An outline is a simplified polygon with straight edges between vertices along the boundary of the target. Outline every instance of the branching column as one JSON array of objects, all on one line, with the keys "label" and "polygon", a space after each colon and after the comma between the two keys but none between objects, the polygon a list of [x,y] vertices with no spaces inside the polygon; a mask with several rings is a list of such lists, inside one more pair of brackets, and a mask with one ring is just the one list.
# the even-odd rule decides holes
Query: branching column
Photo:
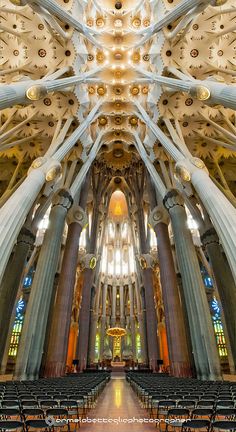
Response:
[{"label": "branching column", "polygon": [[62,236],[67,212],[72,203],[72,199],[67,190],[61,190],[55,197],[52,208],[50,213],[49,224],[40,253],[34,278],[26,314],[19,348],[14,377],[16,379],[37,379],[39,372],[42,356],[50,305],[52,298],[54,279],[59,259]]},{"label": "branching column", "polygon": [[128,287],[129,291],[130,309],[130,321],[131,335],[132,345],[133,357],[135,360],[137,356],[136,353],[136,331],[135,324],[134,305],[134,294],[132,282],[130,280]]},{"label": "branching column", "polygon": [[12,313],[16,299],[19,286],[21,280],[24,267],[26,260],[30,250],[34,243],[35,236],[27,227],[23,227],[18,237],[17,243],[12,257],[9,261],[2,281],[0,289],[1,293],[0,312],[0,364],[1,364],[3,357],[9,329],[11,320]]},{"label": "branching column", "polygon": [[71,208],[68,219],[69,224],[67,237],[62,264],[58,286],[56,300],[53,310],[53,315],[45,367],[44,376],[48,377],[64,375],[65,371],[67,353],[70,327],[71,316],[75,281],[78,256],[79,239],[82,231],[87,222],[87,218],[83,208],[76,206]]},{"label": "branching column", "polygon": [[236,307],[236,289],[232,274],[227,261],[222,254],[221,247],[219,243],[219,239],[216,232],[213,227],[206,231],[201,237],[202,242],[205,248],[209,258],[215,278],[218,290],[224,313],[229,339],[234,361],[234,365],[236,368],[236,313],[235,315]]},{"label": "branching column", "polygon": [[142,303],[140,290],[139,286],[138,279],[139,278],[135,277],[135,293],[137,304],[137,314],[139,326],[140,339],[141,351],[141,362],[145,364],[147,363],[147,345],[146,337],[145,316],[145,308],[142,308]]},{"label": "branching column", "polygon": [[[143,284],[145,291],[146,316],[148,316],[147,335],[147,345],[148,349],[149,365],[153,370],[157,370],[157,361],[159,357],[159,351],[157,335],[157,317],[154,300],[153,279],[152,268],[147,268],[142,271]],[[148,251],[146,243],[145,235],[144,216],[142,208],[139,205],[137,214],[139,231],[141,253],[147,253]]]},{"label": "branching column", "polygon": [[170,214],[176,249],[178,263],[182,278],[183,283],[183,287],[187,310],[194,356],[198,378],[203,379],[217,380],[221,378],[221,374],[219,358],[209,308],[197,257],[190,230],[187,227],[187,218],[183,199],[175,189],[168,191],[163,201],[166,208]]},{"label": "branching column", "polygon": [[[33,163],[25,180],[12,196],[8,200],[0,210],[0,282],[2,277],[14,244],[28,214],[28,213],[47,178],[51,178],[51,174],[60,168],[60,164],[55,160],[50,159],[43,161],[36,159]],[[0,289],[0,296],[1,294],[1,287]]]},{"label": "branching column", "polygon": [[[82,372],[86,368],[88,359],[89,340],[90,324],[91,300],[91,291],[93,283],[94,275],[94,269],[89,268],[85,268],[84,273],[81,307],[80,311],[79,322],[78,350],[79,367]],[[89,254],[94,254],[96,250],[96,246],[97,236],[98,229],[100,216],[99,212],[98,203],[99,195],[97,195],[94,208],[93,213],[91,228],[91,238],[90,243],[88,249]]]},{"label": "branching column", "polygon": [[104,358],[103,357],[104,349],[104,344],[106,328],[106,304],[108,288],[106,281],[105,282],[102,288],[102,307],[101,326],[101,330],[100,349],[100,359]]},{"label": "branching column", "polygon": [[168,347],[171,372],[174,376],[192,376],[188,352],[182,305],[181,304],[173,258],[168,230],[168,215],[166,215],[166,211],[163,207],[159,206],[152,210],[150,221],[156,233],[158,245],[158,254],[160,270],[160,277],[162,289],[162,293],[164,305],[166,326],[168,342]]},{"label": "branching column", "polygon": [[94,363],[95,361],[95,348],[97,329],[99,311],[99,307],[101,288],[101,281],[99,277],[97,284],[98,285],[95,294],[91,315],[90,333],[89,350],[89,364]]},{"label": "branching column", "polygon": [[112,308],[111,321],[111,325],[112,327],[116,326],[116,297],[117,289],[116,285],[113,285],[112,288]]}]

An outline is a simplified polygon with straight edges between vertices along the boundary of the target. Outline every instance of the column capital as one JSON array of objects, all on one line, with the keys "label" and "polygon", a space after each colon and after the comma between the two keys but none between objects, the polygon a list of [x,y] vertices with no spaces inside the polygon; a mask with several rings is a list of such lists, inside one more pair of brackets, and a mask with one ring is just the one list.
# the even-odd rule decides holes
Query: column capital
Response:
[{"label": "column capital", "polygon": [[210,244],[219,244],[219,240],[218,236],[214,227],[212,227],[208,229],[201,235],[201,240],[203,245],[206,246]]},{"label": "column capital", "polygon": [[204,162],[200,158],[194,157],[193,156],[188,159],[187,158],[177,161],[175,165],[175,173],[180,182],[191,182],[192,176],[194,173],[200,169],[205,171],[208,175],[208,171],[206,166]]},{"label": "column capital", "polygon": [[177,189],[169,189],[164,197],[163,202],[163,203],[168,212],[174,207],[179,206],[184,207],[184,200],[183,198]]},{"label": "column capital", "polygon": [[169,221],[169,216],[167,212],[167,211],[163,205],[158,205],[152,210],[149,216],[149,223],[152,228],[155,229],[155,226],[160,223],[164,223],[164,224],[168,225]]},{"label": "column capital", "polygon": [[69,210],[73,203],[73,199],[71,195],[69,190],[65,189],[60,189],[55,195],[53,198],[52,203],[52,207],[59,206],[66,208],[68,210]]},{"label": "column capital", "polygon": [[35,236],[32,231],[27,228],[23,226],[19,234],[17,241],[17,243],[24,243],[29,245],[33,245],[35,240]]},{"label": "column capital", "polygon": [[97,263],[97,259],[95,255],[93,254],[83,254],[82,257],[80,253],[79,257],[79,261],[82,266],[82,269],[89,269],[94,270],[95,268]]},{"label": "column capital", "polygon": [[58,179],[61,174],[62,168],[60,163],[58,160],[44,156],[43,157],[39,157],[33,161],[28,171],[28,175],[33,171],[38,170],[42,172],[45,176],[45,181],[49,182],[53,181],[54,182]]},{"label": "column capital", "polygon": [[141,269],[144,270],[152,268],[152,270],[155,266],[156,262],[151,254],[141,254],[143,255],[139,256],[139,261]]},{"label": "column capital", "polygon": [[88,222],[87,214],[86,213],[83,209],[83,208],[78,205],[73,205],[69,211],[67,217],[67,223],[69,224],[74,223],[78,223],[81,227],[83,229],[87,226]]}]

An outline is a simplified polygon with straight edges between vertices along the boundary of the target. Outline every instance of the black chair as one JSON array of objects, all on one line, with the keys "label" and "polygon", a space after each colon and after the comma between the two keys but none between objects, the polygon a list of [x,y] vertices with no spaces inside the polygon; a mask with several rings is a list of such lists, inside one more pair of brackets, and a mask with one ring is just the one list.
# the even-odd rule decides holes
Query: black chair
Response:
[{"label": "black chair", "polygon": [[70,429],[70,422],[67,420],[69,419],[68,414],[68,410],[64,408],[51,408],[46,410],[46,419],[51,417],[54,418],[55,422],[54,420],[53,428],[61,428],[61,429],[69,431]]},{"label": "black chair", "polygon": [[68,415],[71,417],[76,416],[76,418],[79,418],[79,414],[78,405],[76,400],[65,400],[60,402],[60,407],[68,410]]},{"label": "black chair", "polygon": [[180,400],[179,402],[178,400],[177,406],[183,408],[194,409],[196,404],[194,400]]},{"label": "black chair", "polygon": [[20,402],[17,400],[5,400],[5,399],[1,401],[2,408],[19,408],[20,406]]},{"label": "black chair", "polygon": [[2,431],[6,430],[7,432],[8,430],[15,431],[24,431],[24,423],[20,421],[6,420],[1,420],[0,423],[0,430]]},{"label": "black chair", "polygon": [[24,418],[24,420],[31,419],[44,419],[44,411],[42,409],[38,408],[26,408],[22,409],[22,414]]},{"label": "black chair", "polygon": [[216,402],[216,406],[217,410],[219,408],[234,408],[235,406],[235,402],[231,400],[217,400]]},{"label": "black chair", "polygon": [[211,400],[199,400],[197,403],[196,408],[214,408],[215,404],[215,402]]},{"label": "black chair", "polygon": [[46,419],[35,419],[31,420],[26,420],[25,422],[26,432],[33,431],[36,429],[38,429],[41,431],[48,432],[53,430],[53,423],[49,423],[51,422],[44,420]]},{"label": "black chair", "polygon": [[14,420],[21,421],[21,416],[20,409],[18,408],[0,408],[0,418],[1,420],[14,419]]},{"label": "black chair", "polygon": [[216,408],[214,415],[214,419],[219,421],[222,420],[235,420],[236,418],[236,408]]},{"label": "black chair", "polygon": [[236,421],[228,421],[224,420],[226,421],[216,421],[212,423],[212,431],[216,432],[227,431],[231,432],[236,431]]},{"label": "black chair", "polygon": [[197,430],[200,431],[205,432],[210,430],[210,426],[211,424],[209,420],[197,419],[193,419],[191,420],[187,420],[182,426],[182,432],[189,432]]},{"label": "black chair", "polygon": [[21,407],[24,408],[39,408],[39,404],[37,400],[21,400]]},{"label": "black chair", "polygon": [[40,407],[43,409],[44,408],[48,409],[46,408],[50,408],[57,407],[58,406],[58,402],[55,400],[41,400],[40,403]]},{"label": "black chair", "polygon": [[181,431],[184,420],[185,422],[188,418],[189,420],[190,414],[189,409],[181,408],[172,408],[174,409],[169,409],[168,412],[167,416],[165,420],[166,425],[166,429],[165,430],[170,432],[173,431]]},{"label": "black chair", "polygon": [[212,408],[194,408],[196,409],[192,410],[192,414],[191,415],[192,419],[201,419],[212,420],[212,419],[214,415],[214,409]]}]

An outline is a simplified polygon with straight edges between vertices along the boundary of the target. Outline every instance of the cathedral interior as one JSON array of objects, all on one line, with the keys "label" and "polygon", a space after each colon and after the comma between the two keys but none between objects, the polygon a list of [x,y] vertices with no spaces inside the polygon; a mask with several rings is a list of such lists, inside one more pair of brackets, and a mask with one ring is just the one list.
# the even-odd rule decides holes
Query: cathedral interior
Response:
[{"label": "cathedral interior", "polygon": [[75,376],[90,382],[90,374],[96,374],[98,390],[109,380],[108,373],[126,373],[130,388],[137,389],[143,379],[185,379],[196,382],[236,380],[236,107],[236,0],[0,0],[0,313],[0,381],[27,382]]}]

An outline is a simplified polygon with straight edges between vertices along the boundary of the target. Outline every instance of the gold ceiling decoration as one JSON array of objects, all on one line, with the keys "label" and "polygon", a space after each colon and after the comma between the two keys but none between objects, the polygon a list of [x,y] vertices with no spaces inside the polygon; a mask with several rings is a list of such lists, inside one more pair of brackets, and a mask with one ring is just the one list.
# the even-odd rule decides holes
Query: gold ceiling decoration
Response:
[{"label": "gold ceiling decoration", "polygon": [[132,95],[137,96],[139,94],[140,90],[138,86],[133,86],[130,90],[130,91]]},{"label": "gold ceiling decoration", "polygon": [[141,22],[140,18],[136,17],[135,17],[132,22],[132,25],[136,28],[140,27],[141,23]]},{"label": "gold ceiling decoration", "polygon": [[93,95],[95,92],[96,91],[94,87],[93,86],[89,86],[88,89],[89,94]]},{"label": "gold ceiling decoration", "polygon": [[88,18],[90,19],[87,19],[87,26],[92,27],[94,24],[94,22],[92,18]]},{"label": "gold ceiling decoration", "polygon": [[107,124],[108,122],[107,117],[103,116],[101,117],[99,117],[98,122],[99,120],[99,125],[102,126],[108,125]]},{"label": "gold ceiling decoration", "polygon": [[138,118],[135,116],[133,116],[129,118],[129,124],[132,126],[137,126],[138,124]]},{"label": "gold ceiling decoration", "polygon": [[104,22],[103,18],[99,17],[98,19],[97,17],[96,23],[97,27],[103,27],[105,23]]},{"label": "gold ceiling decoration", "polygon": [[121,28],[123,26],[123,22],[122,19],[118,18],[120,19],[115,19],[114,24],[115,27],[117,28]]},{"label": "gold ceiling decoration", "polygon": [[102,86],[99,86],[97,89],[97,94],[100,96],[104,96],[106,92],[106,87]]},{"label": "gold ceiling decoration", "polygon": [[143,21],[144,28],[145,27],[149,27],[150,25],[150,19],[149,18],[145,18]]},{"label": "gold ceiling decoration", "polygon": [[96,55],[96,59],[98,63],[103,63],[105,59],[104,53],[102,51],[98,51]]},{"label": "gold ceiling decoration", "polygon": [[121,142],[120,144],[116,145],[117,144],[114,145],[112,150],[104,153],[102,155],[102,159],[106,164],[109,167],[117,170],[121,170],[129,166],[132,160],[132,153],[128,152],[123,149],[123,143]]},{"label": "gold ceiling decoration", "polygon": [[139,52],[135,52],[131,55],[133,56],[131,57],[133,62],[136,63],[140,62],[141,58],[141,56]]}]

